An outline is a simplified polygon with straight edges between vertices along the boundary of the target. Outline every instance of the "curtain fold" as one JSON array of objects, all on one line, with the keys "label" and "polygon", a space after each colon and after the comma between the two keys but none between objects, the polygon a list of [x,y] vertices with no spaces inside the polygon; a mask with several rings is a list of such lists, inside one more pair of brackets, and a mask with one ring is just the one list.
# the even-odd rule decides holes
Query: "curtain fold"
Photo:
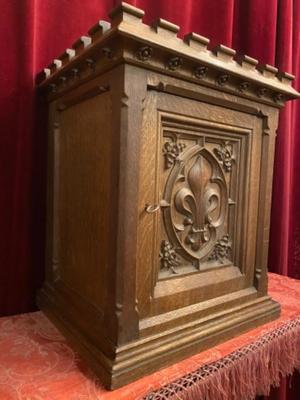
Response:
[{"label": "curtain fold", "polygon": [[1,133],[0,154],[1,165],[0,174],[1,193],[0,198],[0,260],[1,264],[0,273],[0,306],[1,314],[25,311],[33,307],[33,294],[32,257],[33,253],[31,244],[34,239],[31,230],[32,216],[31,209],[31,189],[34,179],[32,170],[34,162],[33,156],[34,118],[34,65],[35,19],[36,5],[34,1],[28,0],[19,1],[13,0],[9,2],[1,2],[1,14],[0,33],[2,38],[0,84],[1,89],[0,100]]},{"label": "curtain fold", "polygon": [[[0,94],[1,131],[0,140],[0,188],[0,315],[9,315],[34,309],[34,295],[43,278],[45,223],[46,142],[45,133],[37,128],[37,121],[45,121],[41,108],[37,107],[34,89],[34,75],[82,35],[100,18],[107,19],[107,12],[120,1],[114,0],[11,0],[0,0],[1,9],[0,20],[1,47]],[[256,58],[261,62],[275,65],[281,69],[296,75],[295,87],[300,89],[300,0],[187,0],[183,2],[179,0],[127,0],[132,4],[146,10],[145,22],[150,23],[154,18],[162,17],[181,26],[180,36],[192,31],[211,38],[211,46],[221,43],[234,48],[239,52]],[[300,180],[297,173],[300,169],[300,101],[289,103],[280,115],[275,162],[269,261],[270,270],[295,277],[300,278]],[[282,389],[281,398],[286,391]]]},{"label": "curtain fold", "polygon": [[[269,256],[269,269],[275,272],[277,271],[285,275],[293,275],[290,269],[290,261],[291,255],[290,250],[293,240],[294,223],[293,218],[293,191],[294,181],[293,177],[294,167],[294,139],[296,127],[294,125],[294,106],[298,107],[297,102],[289,102],[280,114],[276,148],[274,171],[273,188],[272,217]],[[294,68],[295,57],[299,54],[299,49],[293,49],[293,37],[294,23],[293,0],[278,1],[277,14],[277,25],[275,55],[276,66],[282,70],[293,72],[298,75]]]}]

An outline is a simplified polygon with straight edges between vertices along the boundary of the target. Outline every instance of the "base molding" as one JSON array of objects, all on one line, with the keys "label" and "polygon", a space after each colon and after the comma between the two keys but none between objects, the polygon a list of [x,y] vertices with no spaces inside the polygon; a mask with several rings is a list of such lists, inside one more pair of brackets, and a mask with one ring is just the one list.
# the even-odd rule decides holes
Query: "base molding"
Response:
[{"label": "base molding", "polygon": [[280,305],[267,296],[261,297],[225,311],[213,314],[208,317],[196,320],[159,334],[149,336],[116,348],[114,358],[109,358],[93,343],[86,340],[86,335],[75,328],[61,309],[58,310],[53,298],[44,287],[38,295],[38,304],[41,309],[55,324],[66,337],[70,344],[86,359],[107,389],[115,389],[141,377],[172,364],[240,334],[257,326],[275,319],[280,315]]}]

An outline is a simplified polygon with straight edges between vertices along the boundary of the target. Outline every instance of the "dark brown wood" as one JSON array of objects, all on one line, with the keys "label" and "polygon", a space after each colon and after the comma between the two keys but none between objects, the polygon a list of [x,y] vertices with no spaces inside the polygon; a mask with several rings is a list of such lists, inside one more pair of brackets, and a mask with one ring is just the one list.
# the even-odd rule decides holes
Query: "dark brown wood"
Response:
[{"label": "dark brown wood", "polygon": [[38,303],[87,360],[109,389],[115,388],[277,317],[280,312],[279,305],[267,295],[267,264],[273,164],[278,113],[285,101],[300,96],[291,86],[292,76],[268,65],[259,65],[257,61],[247,56],[235,58],[235,51],[222,45],[207,51],[209,40],[194,33],[185,36],[183,41],[176,37],[179,27],[160,18],[150,28],[142,23],[143,11],[124,3],[111,12],[112,25],[100,21],[88,31],[91,37],[83,36],[38,76],[39,89],[49,100],[49,129],[47,239],[46,280],[38,295]]}]

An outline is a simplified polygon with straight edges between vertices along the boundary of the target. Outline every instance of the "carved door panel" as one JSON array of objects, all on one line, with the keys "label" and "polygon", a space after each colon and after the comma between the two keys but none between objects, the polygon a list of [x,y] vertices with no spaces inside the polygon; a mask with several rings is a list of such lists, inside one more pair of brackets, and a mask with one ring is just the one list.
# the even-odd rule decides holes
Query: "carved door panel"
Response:
[{"label": "carved door panel", "polygon": [[262,120],[256,116],[244,112],[225,109],[219,106],[150,90],[145,101],[144,119],[141,146],[140,199],[138,241],[138,275],[140,291],[138,295],[139,311],[142,318],[152,316],[228,294],[251,288],[251,294],[256,290],[253,288],[258,199],[259,195],[260,156],[262,142]]}]

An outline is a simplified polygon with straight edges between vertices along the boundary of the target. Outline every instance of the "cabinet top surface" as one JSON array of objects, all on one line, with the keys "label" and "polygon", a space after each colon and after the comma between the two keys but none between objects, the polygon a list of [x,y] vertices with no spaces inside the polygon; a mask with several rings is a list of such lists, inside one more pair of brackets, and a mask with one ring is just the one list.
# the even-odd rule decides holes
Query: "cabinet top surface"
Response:
[{"label": "cabinet top surface", "polygon": [[37,83],[40,89],[46,88],[50,93],[62,93],[75,84],[89,79],[108,70],[121,63],[128,63],[210,87],[226,92],[230,92],[240,96],[250,98],[257,102],[263,102],[279,107],[287,100],[299,98],[300,94],[291,86],[294,76],[267,64],[259,64],[258,61],[248,56],[237,56],[235,50],[220,44],[212,49],[208,49],[209,39],[194,33],[186,34],[183,39],[178,38],[177,34],[180,28],[176,25],[160,18],[149,26],[143,23],[144,11],[126,3],[122,3],[110,12],[111,24],[105,21],[100,21],[88,31],[88,36],[82,36],[68,49],[37,75]]}]

